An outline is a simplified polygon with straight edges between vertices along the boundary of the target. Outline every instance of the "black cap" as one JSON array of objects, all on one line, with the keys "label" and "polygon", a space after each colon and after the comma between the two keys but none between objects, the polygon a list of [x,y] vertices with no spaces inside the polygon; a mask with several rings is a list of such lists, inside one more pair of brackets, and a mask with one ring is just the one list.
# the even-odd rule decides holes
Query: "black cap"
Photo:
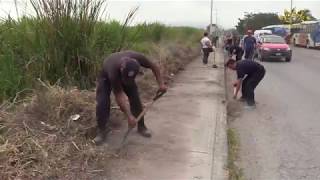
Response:
[{"label": "black cap", "polygon": [[140,68],[140,64],[134,59],[130,58],[125,58],[125,62],[124,67],[122,70],[122,75],[124,80],[128,82],[134,82],[134,80],[136,76],[139,72]]}]

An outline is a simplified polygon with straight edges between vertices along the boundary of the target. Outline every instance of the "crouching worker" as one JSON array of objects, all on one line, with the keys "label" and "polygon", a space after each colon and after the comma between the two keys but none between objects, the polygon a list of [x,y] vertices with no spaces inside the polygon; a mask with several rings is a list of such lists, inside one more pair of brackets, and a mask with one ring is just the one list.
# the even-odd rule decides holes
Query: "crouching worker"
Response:
[{"label": "crouching worker", "polygon": [[[135,127],[137,123],[136,117],[143,111],[143,107],[139,95],[137,86],[135,82],[135,77],[139,72],[140,66],[151,69],[159,85],[159,92],[165,92],[167,89],[161,76],[159,67],[152,62],[142,54],[132,51],[125,51],[123,52],[114,53],[104,60],[102,69],[97,81],[96,98],[97,103],[96,108],[96,114],[98,130],[97,135],[94,140],[97,145],[101,144],[105,141],[107,134],[107,126],[109,125],[110,107],[110,99],[111,91],[115,94],[115,99],[121,110],[127,117],[129,127]],[[138,133],[144,137],[151,137],[151,133],[148,131],[143,118],[138,123]],[[130,107],[128,105],[126,100],[128,96]]]},{"label": "crouching worker", "polygon": [[234,55],[236,56],[236,61],[240,61],[241,60],[243,55],[243,51],[241,47],[239,46],[239,42],[235,42],[229,49],[229,53],[231,57]]},{"label": "crouching worker", "polygon": [[242,83],[242,96],[240,100],[246,101],[249,108],[254,108],[255,106],[255,98],[254,91],[257,86],[259,83],[263,78],[265,74],[265,67],[260,64],[256,62],[249,60],[244,60],[236,62],[234,59],[229,59],[226,64],[227,67],[237,72],[237,81],[233,84],[236,89],[234,95],[234,99],[236,99],[241,85]]}]

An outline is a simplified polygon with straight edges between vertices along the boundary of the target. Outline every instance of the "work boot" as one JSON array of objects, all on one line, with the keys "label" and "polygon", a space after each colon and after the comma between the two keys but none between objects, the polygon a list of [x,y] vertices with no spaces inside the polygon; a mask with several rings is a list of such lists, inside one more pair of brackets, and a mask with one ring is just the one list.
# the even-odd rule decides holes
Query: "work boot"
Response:
[{"label": "work boot", "polygon": [[138,132],[140,135],[144,137],[149,138],[153,135],[151,133],[145,126],[141,127],[138,127]]},{"label": "work boot", "polygon": [[93,141],[94,141],[95,144],[99,146],[100,145],[101,145],[105,142],[107,135],[107,130],[103,130],[99,129],[97,130],[97,134]]},{"label": "work boot", "polygon": [[245,102],[246,100],[246,98],[242,96],[239,100],[241,102]]},{"label": "work boot", "polygon": [[256,105],[246,105],[243,107],[247,110],[252,110],[256,109]]},{"label": "work boot", "polygon": [[254,101],[252,102],[251,101],[247,102],[247,104],[245,105],[245,109],[250,110],[252,110],[256,108],[256,105]]}]

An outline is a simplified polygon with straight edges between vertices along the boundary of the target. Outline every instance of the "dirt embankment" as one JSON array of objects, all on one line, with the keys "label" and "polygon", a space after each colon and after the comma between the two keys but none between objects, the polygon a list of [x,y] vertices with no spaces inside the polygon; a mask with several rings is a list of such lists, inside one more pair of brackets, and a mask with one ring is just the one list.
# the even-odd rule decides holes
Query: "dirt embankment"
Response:
[{"label": "dirt embankment", "polygon": [[[31,96],[25,99],[17,105],[4,104],[0,110],[0,175],[1,179],[85,179],[91,179],[103,176],[108,177],[106,167],[113,167],[108,164],[108,159],[113,158],[119,158],[107,150],[99,150],[91,141],[95,131],[95,90],[81,91],[76,88],[71,88],[65,89],[55,85],[51,86],[41,81],[39,90],[35,91]],[[195,57],[199,55],[199,49],[195,48],[186,47],[182,44],[169,44],[164,45],[158,45],[150,52],[152,59],[157,60],[161,67],[167,83],[171,81],[173,77],[179,70],[183,70],[183,66]],[[145,71],[138,79],[141,95],[144,102],[151,98],[157,87],[153,76],[150,71]],[[126,120],[113,103],[111,117],[111,125],[114,132],[122,128],[126,128]]]}]

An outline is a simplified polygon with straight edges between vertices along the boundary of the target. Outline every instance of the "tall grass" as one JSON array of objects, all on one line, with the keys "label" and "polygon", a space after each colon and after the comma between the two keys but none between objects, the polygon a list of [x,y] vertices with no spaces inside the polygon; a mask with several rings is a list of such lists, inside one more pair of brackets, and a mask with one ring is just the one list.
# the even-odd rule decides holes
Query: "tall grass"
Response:
[{"label": "tall grass", "polygon": [[71,84],[77,82],[80,87],[87,87],[91,79],[90,74],[93,74],[94,70],[92,68],[95,63],[90,56],[92,55],[91,40],[93,38],[95,27],[105,1],[103,0],[97,0],[93,1],[87,0],[30,0],[37,14],[36,29],[45,48],[44,66],[43,67],[44,73],[42,76],[50,81],[56,81],[61,79],[63,83]]},{"label": "tall grass", "polygon": [[66,86],[77,86],[81,88],[89,88],[94,86],[95,79],[104,57],[114,52],[126,49],[131,49],[147,53],[151,47],[151,43],[158,43],[161,41],[174,41],[182,43],[191,44],[198,41],[201,35],[200,30],[186,27],[168,27],[159,23],[144,23],[134,26],[129,26],[137,10],[137,7],[128,13],[126,21],[122,23],[115,21],[104,22],[100,20],[102,15],[105,14],[106,0],[30,0],[36,16],[29,16],[23,15],[17,19],[13,19],[9,17],[0,21],[0,101],[12,97],[18,92],[26,88],[32,88],[38,78],[51,83],[59,83]]}]

